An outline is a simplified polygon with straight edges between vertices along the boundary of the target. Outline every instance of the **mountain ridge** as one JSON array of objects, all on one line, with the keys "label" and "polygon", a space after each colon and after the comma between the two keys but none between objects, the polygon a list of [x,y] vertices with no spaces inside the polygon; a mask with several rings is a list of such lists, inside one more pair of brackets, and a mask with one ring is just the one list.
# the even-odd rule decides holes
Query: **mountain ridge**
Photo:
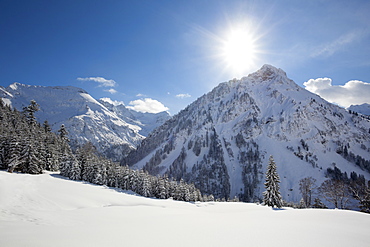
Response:
[{"label": "mountain ridge", "polygon": [[146,113],[136,111],[128,108],[122,103],[115,104],[106,98],[102,98],[98,101],[103,105],[109,110],[117,114],[121,119],[130,124],[139,126],[140,128],[139,133],[144,136],[147,136],[150,132],[161,124],[163,124],[166,120],[170,118],[169,113],[165,111],[157,113],[150,113],[146,112]]},{"label": "mountain ridge", "polygon": [[370,104],[366,103],[359,105],[352,105],[346,109],[365,115],[368,116],[370,116]]}]

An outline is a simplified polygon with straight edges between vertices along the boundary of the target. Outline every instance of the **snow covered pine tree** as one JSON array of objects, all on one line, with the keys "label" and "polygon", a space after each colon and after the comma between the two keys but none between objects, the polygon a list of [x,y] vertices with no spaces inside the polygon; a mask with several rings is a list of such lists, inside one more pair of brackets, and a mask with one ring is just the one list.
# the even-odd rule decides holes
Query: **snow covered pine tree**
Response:
[{"label": "snow covered pine tree", "polygon": [[263,199],[263,203],[268,206],[280,208],[282,207],[282,198],[280,192],[280,188],[279,186],[280,180],[279,176],[277,172],[276,165],[274,161],[272,154],[269,159],[269,163],[267,167],[266,176],[264,185],[266,190],[263,194],[264,198]]}]

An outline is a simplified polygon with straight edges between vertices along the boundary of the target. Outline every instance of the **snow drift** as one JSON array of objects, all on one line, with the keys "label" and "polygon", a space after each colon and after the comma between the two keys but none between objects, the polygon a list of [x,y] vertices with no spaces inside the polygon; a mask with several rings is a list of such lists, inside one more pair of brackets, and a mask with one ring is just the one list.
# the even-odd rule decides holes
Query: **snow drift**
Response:
[{"label": "snow drift", "polygon": [[368,246],[368,234],[370,230],[370,215],[353,211],[313,209],[297,209],[285,208],[277,210],[258,205],[245,203],[218,203],[214,202],[200,203],[189,203],[167,200],[144,198],[103,186],[99,186],[68,180],[56,174],[30,175],[24,174],[10,174],[0,170],[0,246],[38,246],[123,246],[280,246]]}]

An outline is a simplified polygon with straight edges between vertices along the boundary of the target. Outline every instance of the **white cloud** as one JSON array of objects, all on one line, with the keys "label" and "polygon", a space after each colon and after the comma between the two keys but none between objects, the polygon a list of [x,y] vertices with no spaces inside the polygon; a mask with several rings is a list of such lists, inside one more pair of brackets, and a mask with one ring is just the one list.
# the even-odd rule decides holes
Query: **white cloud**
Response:
[{"label": "white cloud", "polygon": [[137,97],[146,97],[146,95],[140,93],[135,96]]},{"label": "white cloud", "polygon": [[356,80],[352,80],[348,82],[344,85],[332,85],[332,80],[329,78],[318,78],[316,79],[311,79],[303,84],[307,90],[319,95],[326,100],[330,102],[335,103],[343,107],[348,107],[351,105],[357,105],[365,103],[370,103],[370,83],[368,83]]},{"label": "white cloud", "polygon": [[90,77],[82,78],[80,77],[76,79],[80,81],[91,81],[98,82],[100,84],[99,87],[114,87],[116,86],[116,82],[113,80],[109,80],[102,77]]},{"label": "white cloud", "polygon": [[107,97],[103,97],[105,98],[100,98],[100,100],[101,100],[108,103],[113,105],[116,106],[120,105],[124,105],[124,102],[122,101],[113,100]]},{"label": "white cloud", "polygon": [[187,94],[179,94],[175,96],[175,97],[183,99],[183,98],[187,98],[191,97],[191,95],[186,93]]},{"label": "white cloud", "polygon": [[112,94],[118,93],[117,92],[115,89],[111,88],[111,89],[105,90],[103,90]]},{"label": "white cloud", "polygon": [[317,47],[311,55],[313,57],[324,56],[328,57],[332,55],[342,48],[346,45],[351,43],[362,38],[363,34],[363,31],[359,30],[355,30],[351,32],[341,36],[335,40],[333,41]]},{"label": "white cloud", "polygon": [[163,111],[167,111],[170,109],[166,107],[162,104],[162,103],[156,100],[149,98],[143,98],[145,99],[140,99],[132,101],[128,104],[130,105],[126,107],[128,108],[139,112],[158,113]]}]

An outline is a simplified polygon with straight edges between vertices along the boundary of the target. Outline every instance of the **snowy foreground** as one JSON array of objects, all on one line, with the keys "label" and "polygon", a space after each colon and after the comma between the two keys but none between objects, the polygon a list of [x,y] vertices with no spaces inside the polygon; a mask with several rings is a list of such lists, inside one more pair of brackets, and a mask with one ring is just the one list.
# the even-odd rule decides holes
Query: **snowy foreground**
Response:
[{"label": "snowy foreground", "polygon": [[311,209],[303,210],[287,208],[276,210],[259,205],[243,203],[191,203],[145,198],[114,190],[115,189],[67,180],[55,174],[32,175],[22,174],[10,174],[0,170],[0,246],[142,246],[336,246],[370,246],[370,215],[352,211]]}]

